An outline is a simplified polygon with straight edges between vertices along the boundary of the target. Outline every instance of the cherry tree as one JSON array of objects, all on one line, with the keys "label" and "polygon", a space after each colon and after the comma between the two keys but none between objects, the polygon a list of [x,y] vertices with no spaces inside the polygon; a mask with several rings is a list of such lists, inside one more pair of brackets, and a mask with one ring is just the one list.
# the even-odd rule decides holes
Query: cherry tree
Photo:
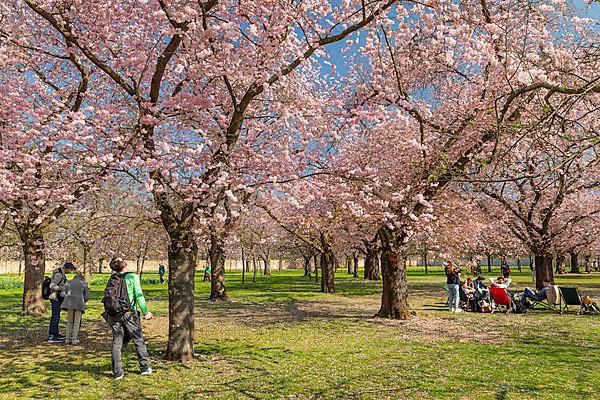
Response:
[{"label": "cherry tree", "polygon": [[[147,171],[146,181],[170,240],[169,251],[169,341],[167,347],[167,359],[186,361],[193,357],[193,276],[197,252],[196,233],[202,232],[210,237],[211,264],[217,271],[217,278],[211,285],[211,298],[224,295],[223,249],[226,237],[231,233],[239,208],[234,205],[246,199],[245,179],[254,177],[251,167],[263,160],[252,149],[261,148],[266,155],[278,152],[290,142],[277,139],[275,133],[310,128],[310,119],[299,117],[306,102],[307,89],[313,86],[304,73],[316,65],[309,60],[324,54],[322,47],[346,38],[350,34],[367,26],[386,12],[397,1],[343,2],[336,5],[324,1],[286,2],[264,1],[247,2],[210,0],[197,2],[156,0],[143,3],[134,0],[46,2],[32,0],[14,1],[38,16],[35,24],[28,24],[28,30],[52,30],[51,40],[68,44],[72,51],[93,66],[99,80],[107,83],[137,120],[135,148],[129,170]],[[198,220],[209,221],[197,230]],[[251,155],[257,159],[248,159],[243,155]]]},{"label": "cherry tree", "polygon": [[0,93],[0,181],[3,187],[0,203],[12,220],[21,241],[25,264],[25,278],[22,310],[24,314],[39,315],[45,311],[45,303],[41,297],[41,284],[44,277],[46,254],[46,232],[56,220],[85,194],[96,187],[109,172],[112,164],[122,147],[115,139],[115,125],[123,120],[123,114],[118,110],[109,114],[103,108],[104,99],[97,96],[106,88],[91,85],[92,72],[82,56],[74,52],[73,43],[67,40],[56,40],[48,27],[40,26],[39,21],[18,2],[10,1],[0,4]]},{"label": "cherry tree", "polygon": [[[348,95],[348,103],[353,105],[347,125],[348,141],[340,151],[348,165],[341,172],[364,185],[359,198],[361,202],[378,200],[385,205],[377,212],[380,219],[379,239],[382,249],[383,294],[379,316],[404,319],[410,317],[404,260],[408,244],[422,225],[434,218],[432,201],[454,181],[470,172],[471,166],[486,165],[497,156],[497,146],[504,137],[513,137],[515,126],[555,120],[559,110],[568,106],[573,115],[587,116],[593,100],[585,101],[587,97],[594,98],[600,89],[595,80],[594,61],[590,58],[586,43],[593,42],[584,22],[576,18],[570,19],[573,37],[583,38],[580,42],[556,39],[564,21],[562,4],[518,2],[502,5],[485,2],[452,2],[436,1],[419,5],[400,13],[391,21],[384,21],[379,30],[368,37],[363,48],[370,61],[369,68],[357,67],[354,89]],[[368,167],[356,167],[364,164],[368,157]]]}]

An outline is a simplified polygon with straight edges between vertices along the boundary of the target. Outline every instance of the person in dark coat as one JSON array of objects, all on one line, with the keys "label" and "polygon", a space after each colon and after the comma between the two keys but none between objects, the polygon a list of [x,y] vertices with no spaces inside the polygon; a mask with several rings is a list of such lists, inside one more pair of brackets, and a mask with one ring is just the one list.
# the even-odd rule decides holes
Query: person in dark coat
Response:
[{"label": "person in dark coat", "polygon": [[59,331],[60,313],[63,300],[61,293],[67,282],[66,274],[71,273],[76,269],[72,262],[66,262],[63,266],[54,270],[53,273],[50,284],[50,292],[49,299],[51,303],[51,316],[48,333],[48,343],[59,343],[65,341],[65,336],[60,335]]}]

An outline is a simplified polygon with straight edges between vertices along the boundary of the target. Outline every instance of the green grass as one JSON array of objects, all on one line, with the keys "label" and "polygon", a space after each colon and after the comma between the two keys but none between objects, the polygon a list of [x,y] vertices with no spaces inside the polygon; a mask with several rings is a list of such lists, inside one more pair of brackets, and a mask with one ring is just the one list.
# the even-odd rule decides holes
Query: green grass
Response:
[{"label": "green grass", "polygon": [[[227,272],[227,284],[232,303],[208,304],[209,284],[201,282],[201,273],[196,276],[196,312],[195,361],[186,366],[162,360],[168,333],[167,285],[157,284],[157,274],[145,273],[143,284],[148,303],[157,318],[143,323],[155,375],[140,377],[133,348],[129,345],[124,354],[126,375],[124,381],[114,382],[110,372],[110,333],[102,323],[100,297],[108,274],[92,279],[92,295],[84,320],[81,346],[50,345],[45,342],[49,316],[34,318],[19,316],[22,289],[9,282],[21,282],[18,276],[3,276],[2,281],[7,283],[0,291],[0,399],[40,398],[67,399],[437,399],[598,399],[600,390],[600,316],[559,315],[548,311],[535,310],[523,315],[448,313],[445,309],[444,277],[440,269],[424,276],[422,268],[411,268],[408,273],[411,295],[411,307],[418,314],[409,321],[391,321],[371,317],[378,311],[381,283],[354,279],[340,269],[336,276],[336,294],[319,294],[319,287],[296,270],[277,272],[242,286],[240,272]],[[600,299],[600,274],[557,276],[557,284],[578,286],[584,294]],[[524,269],[522,273],[515,273],[513,287],[518,290],[532,283],[529,271]]]}]

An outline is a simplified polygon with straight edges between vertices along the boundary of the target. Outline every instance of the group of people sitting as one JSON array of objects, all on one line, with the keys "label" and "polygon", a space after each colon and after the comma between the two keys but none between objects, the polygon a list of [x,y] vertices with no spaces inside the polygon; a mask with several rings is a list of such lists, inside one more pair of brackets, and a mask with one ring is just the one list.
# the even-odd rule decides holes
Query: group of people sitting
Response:
[{"label": "group of people sitting", "polygon": [[[474,280],[468,277],[465,281],[461,281],[460,276],[462,270],[459,266],[455,266],[451,260],[445,264],[445,270],[447,278],[448,292],[448,306],[450,312],[462,312],[463,310],[460,306],[460,290],[462,289],[467,297],[468,307],[471,311],[480,312],[491,312],[490,299],[490,289],[485,283],[485,277],[480,275]],[[550,279],[544,279],[542,288],[536,291],[528,287],[518,296],[507,290],[513,280],[504,276],[494,278],[490,278],[490,286],[505,290],[507,295],[512,303],[512,309],[524,309],[531,306],[529,300],[538,301],[545,299],[551,284]]]}]

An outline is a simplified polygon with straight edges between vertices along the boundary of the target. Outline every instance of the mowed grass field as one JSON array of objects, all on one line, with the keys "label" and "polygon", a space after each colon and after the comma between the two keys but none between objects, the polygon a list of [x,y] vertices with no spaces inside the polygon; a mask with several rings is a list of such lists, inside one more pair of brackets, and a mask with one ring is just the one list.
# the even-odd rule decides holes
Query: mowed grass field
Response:
[{"label": "mowed grass field", "polygon": [[[195,362],[185,365],[163,361],[162,356],[168,336],[168,308],[167,285],[156,284],[157,274],[145,273],[141,282],[155,319],[142,322],[155,374],[141,377],[132,344],[124,350],[125,378],[121,381],[112,380],[110,359],[111,334],[100,316],[102,291],[108,275],[95,275],[92,281],[92,296],[84,317],[80,345],[48,344],[46,340],[49,316],[34,318],[20,316],[22,289],[18,287],[19,277],[0,275],[0,395],[3,399],[319,399],[600,399],[600,315],[562,314],[537,309],[521,315],[501,314],[449,313],[444,306],[447,294],[440,288],[446,280],[439,268],[427,276],[420,267],[409,269],[410,303],[416,314],[410,321],[396,321],[373,318],[379,307],[381,282],[371,282],[353,278],[340,268],[336,275],[336,294],[320,294],[318,285],[304,277],[299,270],[274,271],[271,277],[259,277],[255,284],[248,280],[242,288],[240,271],[228,272],[226,277],[231,303],[208,304],[209,283],[203,283],[200,270],[196,284]],[[600,273],[556,276],[557,284],[579,287],[582,293],[600,300]],[[511,289],[517,290],[531,284],[531,276],[525,268],[521,274],[515,273]],[[497,267],[492,274],[484,272],[485,277],[498,275]]]}]

